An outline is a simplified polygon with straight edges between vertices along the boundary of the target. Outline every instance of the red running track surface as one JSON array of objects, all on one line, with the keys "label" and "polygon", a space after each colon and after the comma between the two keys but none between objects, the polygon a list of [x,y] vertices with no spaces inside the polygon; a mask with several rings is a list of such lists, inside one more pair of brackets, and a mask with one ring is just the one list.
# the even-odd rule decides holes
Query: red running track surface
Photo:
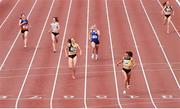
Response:
[{"label": "red running track surface", "polygon": [[[0,4],[0,24],[2,24],[0,30],[0,108],[12,108],[16,107],[21,108],[104,108],[165,108],[180,108],[179,101],[180,96],[178,84],[179,85],[180,52],[178,50],[180,37],[172,26],[170,28],[170,34],[165,33],[166,27],[162,25],[163,19],[160,13],[162,9],[157,0],[70,0],[57,0],[53,3],[54,0],[19,0],[3,0]],[[67,66],[67,59],[64,54],[67,39],[73,37],[81,47],[83,53],[80,57],[78,54],[77,72],[78,80],[72,80],[70,71]],[[115,66],[115,63],[121,59],[127,50],[134,51],[134,58],[137,64],[136,68],[132,70],[131,88],[128,90],[126,95],[123,94],[124,86],[123,81],[124,79],[120,67]],[[86,44],[87,38],[87,28],[94,24],[96,24],[101,33],[100,40],[100,51],[98,61],[92,60],[90,43]],[[32,27],[29,33],[28,48],[24,49],[21,35],[18,34],[19,30],[18,23],[19,17],[22,12],[29,16],[29,20]],[[59,17],[61,31],[60,29],[59,42],[57,48],[57,53],[52,52],[50,35],[48,31],[50,27],[49,25],[53,16]],[[172,22],[177,30],[179,29],[179,21],[180,15],[176,14],[179,12],[179,5],[173,0],[171,2],[175,11],[175,16],[172,17]],[[160,0],[161,4],[165,0]]]}]

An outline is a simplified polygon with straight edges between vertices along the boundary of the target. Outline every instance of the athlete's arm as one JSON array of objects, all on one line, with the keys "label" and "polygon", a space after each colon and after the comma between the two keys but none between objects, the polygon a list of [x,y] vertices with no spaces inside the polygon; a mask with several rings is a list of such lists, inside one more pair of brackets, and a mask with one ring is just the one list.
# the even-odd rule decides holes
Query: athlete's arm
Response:
[{"label": "athlete's arm", "polygon": [[82,51],[79,45],[77,43],[77,46],[79,50],[80,55],[82,55]]},{"label": "athlete's arm", "polygon": [[68,57],[68,51],[67,53],[68,46],[66,46],[65,49],[65,56]]}]

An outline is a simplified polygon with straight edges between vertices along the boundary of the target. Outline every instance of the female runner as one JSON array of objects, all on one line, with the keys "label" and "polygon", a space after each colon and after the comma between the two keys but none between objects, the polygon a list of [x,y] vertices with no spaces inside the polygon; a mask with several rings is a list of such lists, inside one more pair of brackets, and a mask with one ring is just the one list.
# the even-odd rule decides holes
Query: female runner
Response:
[{"label": "female runner", "polygon": [[56,52],[56,43],[58,43],[59,27],[60,29],[58,18],[57,17],[53,17],[52,22],[50,25],[51,25],[51,29],[48,31],[51,32],[52,45],[53,51],[55,54]]},{"label": "female runner", "polygon": [[99,41],[100,32],[97,28],[96,25],[92,25],[94,26],[91,26],[89,33],[89,38],[91,42],[92,51],[92,55],[91,57],[93,60],[95,56],[96,61],[98,59],[98,55],[99,45],[100,42]]},{"label": "female runner", "polygon": [[169,1],[165,1],[167,2],[163,3],[163,9],[161,13],[164,15],[164,25],[168,25],[167,26],[166,34],[167,32],[169,35],[169,26],[171,19],[171,15],[174,15],[174,12],[171,5],[170,5]]},{"label": "female runner", "polygon": [[135,67],[135,63],[133,57],[133,53],[131,51],[127,51],[125,54],[125,55],[122,60],[120,60],[117,64],[117,65],[122,64],[122,70],[125,80],[124,79],[125,83],[125,91],[124,89],[123,93],[126,94],[126,89],[129,89],[130,85],[131,71],[131,69]]},{"label": "female runner", "polygon": [[21,30],[22,36],[24,43],[24,48],[28,47],[27,46],[27,39],[29,28],[29,22],[26,17],[24,13],[23,14],[22,12],[21,17],[19,21],[19,25]]},{"label": "female runner", "polygon": [[80,46],[77,44],[73,38],[69,39],[68,38],[68,43],[65,49],[65,54],[67,58],[68,56],[68,64],[70,71],[71,69],[73,73],[72,76],[73,79],[76,79],[75,70],[76,65],[77,61],[77,52],[79,48],[79,50],[80,56],[82,54]]}]

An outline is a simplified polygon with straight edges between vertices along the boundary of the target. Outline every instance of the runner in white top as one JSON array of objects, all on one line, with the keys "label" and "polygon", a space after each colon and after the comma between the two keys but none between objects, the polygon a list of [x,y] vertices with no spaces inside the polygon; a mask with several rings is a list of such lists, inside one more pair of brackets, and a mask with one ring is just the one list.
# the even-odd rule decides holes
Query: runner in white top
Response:
[{"label": "runner in white top", "polygon": [[56,43],[58,43],[58,38],[60,26],[59,27],[59,22],[57,17],[53,17],[52,22],[50,25],[51,25],[51,29],[48,31],[51,33],[51,37],[52,41],[53,52],[56,53]]},{"label": "runner in white top", "polygon": [[161,13],[164,15],[164,25],[167,25],[167,29],[166,32],[169,33],[169,26],[171,18],[171,15],[174,15],[174,12],[172,6],[171,6],[169,1],[165,1],[167,2],[163,3],[163,9]]}]

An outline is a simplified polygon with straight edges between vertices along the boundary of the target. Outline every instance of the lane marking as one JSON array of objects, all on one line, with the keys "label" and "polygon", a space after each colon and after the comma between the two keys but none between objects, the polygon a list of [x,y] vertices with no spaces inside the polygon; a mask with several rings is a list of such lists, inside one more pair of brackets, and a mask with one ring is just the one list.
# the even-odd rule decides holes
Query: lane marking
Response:
[{"label": "lane marking", "polygon": [[61,60],[64,47],[65,37],[67,33],[67,30],[69,19],[70,14],[72,5],[72,0],[71,0],[69,4],[68,12],[66,21],[65,25],[64,34],[63,32],[63,37],[61,45],[60,53],[57,66],[56,73],[54,80],[52,91],[50,101],[50,109],[53,109],[53,100],[56,86],[58,77],[59,77],[59,73],[60,65]]},{"label": "lane marking", "polygon": [[139,97],[140,96],[132,95],[128,95],[129,98],[134,99],[138,99]]},{"label": "lane marking", "polygon": [[0,96],[0,100],[3,100],[9,98],[6,96]]},{"label": "lane marking", "polygon": [[137,42],[134,34],[134,30],[133,30],[129,15],[127,9],[125,2],[125,0],[123,0],[123,4],[125,11],[129,26],[133,40],[136,50],[138,57],[141,67],[144,79],[145,79],[145,81],[148,91],[148,93],[150,97],[150,99],[155,109],[156,108],[157,109],[157,107],[153,99],[150,88],[148,82],[144,68],[143,64],[139,50],[137,46]]},{"label": "lane marking", "polygon": [[161,97],[164,99],[173,99],[173,96],[171,95],[162,95]]},{"label": "lane marking", "polygon": [[36,96],[29,97],[28,99],[38,100],[43,98],[40,96],[34,95]]},{"label": "lane marking", "polygon": [[180,7],[180,0],[176,0],[177,3]]},{"label": "lane marking", "polygon": [[66,95],[65,94],[64,99],[73,99],[75,97],[71,95]]},{"label": "lane marking", "polygon": [[141,5],[143,9],[147,19],[148,19],[149,24],[150,24],[152,29],[157,41],[158,41],[158,43],[165,58],[166,62],[167,62],[171,72],[175,81],[178,88],[180,89],[180,85],[175,74],[174,70],[173,70],[168,58],[164,49],[163,48],[160,40],[154,27],[147,12],[142,1],[143,0],[140,0]]},{"label": "lane marking", "polygon": [[39,38],[34,52],[29,65],[28,68],[28,70],[27,71],[24,79],[20,90],[15,104],[15,108],[17,109],[18,107],[19,100],[22,93],[25,85],[26,83],[26,81],[30,72],[31,67],[33,63],[35,57],[39,46],[40,44],[40,42],[42,38],[44,32],[49,18],[50,16],[50,14],[52,10],[55,0],[52,1],[52,2],[47,16],[42,30]]},{"label": "lane marking", "polygon": [[[6,61],[9,56],[9,55],[11,52],[16,42],[20,35],[21,32],[20,29],[16,37],[9,50],[5,57],[5,58],[1,64],[0,68],[0,72],[1,71]],[[27,17],[28,18],[29,18],[38,0],[36,0],[33,5]]]},{"label": "lane marking", "polygon": [[108,26],[108,31],[110,43],[111,52],[111,56],[113,64],[114,79],[115,82],[116,94],[119,107],[122,109],[122,105],[121,105],[119,97],[120,95],[119,96],[119,91],[117,81],[117,77],[116,73],[117,75],[116,69],[115,60],[113,48],[114,48],[112,42],[113,44],[112,39],[112,37],[111,28],[109,14],[107,0],[105,0],[106,15]]},{"label": "lane marking", "polygon": [[96,98],[99,99],[107,99],[107,96],[105,95],[97,95]]},{"label": "lane marking", "polygon": [[[11,10],[2,23],[1,23],[0,28],[0,30],[5,23],[9,17],[16,7],[21,0],[18,0],[15,4]],[[0,1],[1,3],[2,1],[3,0]]]},{"label": "lane marking", "polygon": [[87,0],[87,17],[86,21],[87,19],[86,33],[86,47],[85,62],[85,71],[84,86],[84,103],[85,109],[87,109],[87,76],[88,70],[87,72],[88,68],[88,48],[89,36],[88,38],[89,34],[89,18],[90,8],[89,4],[90,6],[90,2],[91,1]]}]

